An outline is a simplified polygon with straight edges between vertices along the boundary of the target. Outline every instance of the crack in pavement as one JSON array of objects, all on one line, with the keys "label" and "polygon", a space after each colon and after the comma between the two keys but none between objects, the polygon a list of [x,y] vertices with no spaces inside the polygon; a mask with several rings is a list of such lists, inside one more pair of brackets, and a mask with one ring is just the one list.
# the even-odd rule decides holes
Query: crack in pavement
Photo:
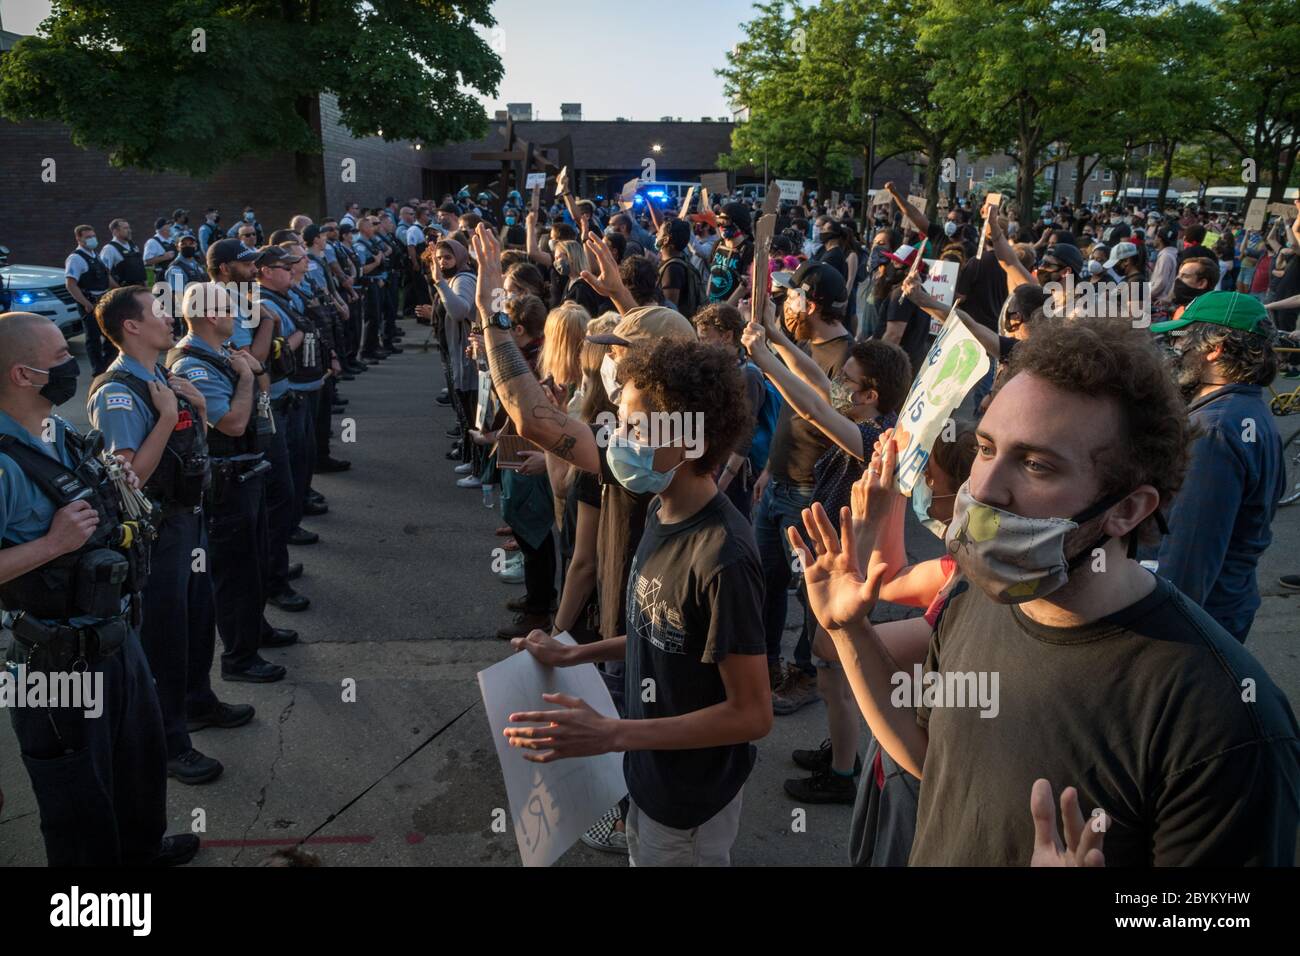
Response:
[{"label": "crack in pavement", "polygon": [[343,814],[380,783],[419,753],[470,711],[481,704],[481,698],[473,701],[459,713],[434,732],[394,765],[337,810],[332,813],[320,824],[300,840],[296,846],[301,847],[310,839]]},{"label": "crack in pavement", "polygon": [[9,817],[3,820],[0,820],[0,826],[35,815],[38,811],[34,810],[28,812]]},{"label": "crack in pavement", "polygon": [[[276,769],[283,756],[284,739],[283,728],[291,713],[296,703],[297,684],[292,686],[290,699],[279,715],[277,722],[277,753],[271,764],[268,778],[260,789],[256,804],[256,813],[245,829],[242,840],[246,844],[249,834],[260,818],[265,805],[268,787],[274,782],[276,775]],[[236,865],[246,846],[241,845],[231,861],[231,866]]]}]

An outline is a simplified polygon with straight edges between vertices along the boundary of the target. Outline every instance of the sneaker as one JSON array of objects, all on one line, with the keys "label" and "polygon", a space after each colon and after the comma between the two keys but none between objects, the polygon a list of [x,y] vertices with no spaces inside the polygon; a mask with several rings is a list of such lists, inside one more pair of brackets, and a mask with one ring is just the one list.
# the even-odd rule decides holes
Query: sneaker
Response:
[{"label": "sneaker", "polygon": [[621,818],[620,808],[616,806],[605,814],[582,835],[581,840],[587,846],[600,851],[627,855],[628,845],[625,832],[616,829],[615,825]]},{"label": "sneaker", "polygon": [[842,776],[829,770],[818,771],[806,778],[787,779],[784,784],[785,792],[798,801],[805,803],[836,803],[852,805],[856,801],[857,788],[854,778]]},{"label": "sneaker", "polygon": [[473,469],[472,463],[467,462],[457,465],[453,470],[458,475],[467,475],[471,473]]},{"label": "sneaker", "polygon": [[[792,760],[798,766],[811,772],[822,772],[831,770],[832,758],[832,749],[830,739],[826,738],[817,750],[809,750],[799,749],[792,752]],[[861,773],[862,767],[860,756],[855,756],[855,762],[853,772],[855,776]]]},{"label": "sneaker", "polygon": [[224,768],[220,762],[204,755],[192,747],[190,750],[178,757],[167,761],[167,776],[187,785],[198,785],[208,783],[220,776]]},{"label": "sneaker", "polygon": [[445,388],[435,399],[435,401],[438,405],[446,407],[451,405],[451,400],[448,392]]},{"label": "sneaker", "polygon": [[1300,574],[1288,575],[1283,576],[1279,579],[1279,583],[1285,588],[1300,590]]},{"label": "sneaker", "polygon": [[508,562],[506,566],[498,576],[500,581],[505,584],[520,584],[524,582],[525,576],[522,557],[516,562]]},{"label": "sneaker", "polygon": [[500,628],[497,633],[497,637],[504,640],[511,640],[518,637],[524,637],[536,630],[549,631],[551,624],[550,614],[543,614],[524,612],[516,616],[510,625]]},{"label": "sneaker", "polygon": [[456,481],[456,485],[461,488],[472,489],[479,488],[483,485],[479,476],[470,474]]},{"label": "sneaker", "polygon": [[816,678],[805,674],[793,664],[788,664],[785,681],[773,692],[773,710],[776,715],[789,715],[807,705],[821,699],[816,687]]},{"label": "sneaker", "polygon": [[163,837],[161,842],[159,854],[151,861],[150,865],[156,867],[166,867],[186,864],[191,861],[200,848],[200,838],[193,834],[177,834]]},{"label": "sneaker", "polygon": [[1282,376],[1287,379],[1293,379],[1300,378],[1300,368],[1294,367],[1288,367],[1283,371]]}]

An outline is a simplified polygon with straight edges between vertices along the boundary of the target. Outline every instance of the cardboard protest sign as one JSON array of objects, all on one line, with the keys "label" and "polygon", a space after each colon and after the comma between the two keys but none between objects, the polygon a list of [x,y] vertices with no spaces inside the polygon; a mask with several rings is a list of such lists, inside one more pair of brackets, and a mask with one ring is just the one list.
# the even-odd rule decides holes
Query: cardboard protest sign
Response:
[{"label": "cardboard protest sign", "polygon": [[893,204],[892,196],[886,189],[878,189],[873,192],[871,198],[871,207],[887,207]]},{"label": "cardboard protest sign", "polygon": [[679,214],[679,218],[685,219],[689,212],[693,200],[698,187],[690,186],[684,199]]},{"label": "cardboard protest sign", "polygon": [[525,189],[541,188],[545,186],[546,176],[544,172],[527,173]]},{"label": "cardboard protest sign", "polygon": [[[523,866],[550,866],[574,844],[583,832],[626,793],[621,754],[612,753],[539,764],[524,759],[522,750],[511,747],[503,732],[510,714],[519,711],[559,709],[543,700],[542,693],[561,693],[579,697],[605,717],[618,718],[605,683],[593,664],[556,668],[543,666],[528,652],[519,652],[476,674],[503,776],[521,860]],[[555,638],[565,644],[575,643],[566,631]]]},{"label": "cardboard protest sign", "polygon": [[625,183],[620,193],[619,203],[621,208],[627,209],[632,207],[638,190],[644,182],[638,177],[630,180]]},{"label": "cardboard protest sign", "polygon": [[1285,221],[1289,222],[1297,217],[1297,209],[1293,203],[1280,203],[1270,203],[1266,209],[1270,213],[1282,217]]},{"label": "cardboard protest sign", "polygon": [[772,182],[780,191],[780,201],[785,201],[798,203],[803,196],[804,186],[802,181],[794,180],[781,180],[779,179]]},{"label": "cardboard protest sign", "polygon": [[[993,206],[995,210],[993,214],[997,214],[997,210],[1000,210],[1003,198],[1002,194],[998,193],[988,193],[985,198],[985,204]],[[988,224],[986,220],[982,226],[976,256],[977,261],[982,257],[988,232]]]},{"label": "cardboard protest sign", "polygon": [[[924,290],[941,301],[946,308],[951,309],[955,301],[956,287],[960,264],[954,261],[926,259],[927,275],[923,283]],[[939,335],[942,330],[942,323],[932,317],[931,322],[931,334]]]},{"label": "cardboard protest sign", "polygon": [[542,189],[539,187],[533,187],[531,195],[531,209],[533,213],[538,212],[540,205],[540,200]]},{"label": "cardboard protest sign", "polygon": [[898,473],[899,490],[909,498],[917,482],[921,480],[934,443],[948,420],[970,390],[984,377],[990,366],[989,356],[952,309],[938,337],[931,348],[906,400],[895,427],[899,450]]},{"label": "cardboard protest sign", "polygon": [[908,202],[916,209],[923,214],[925,214],[926,206],[926,200],[925,196],[913,195],[908,195]]},{"label": "cardboard protest sign", "polygon": [[1246,230],[1260,231],[1264,226],[1268,208],[1267,199],[1257,198],[1250,203],[1244,222]]},{"label": "cardboard protest sign", "polygon": [[569,173],[567,165],[560,170],[556,178],[556,182],[555,193],[556,197],[561,197],[568,192],[568,178]]},{"label": "cardboard protest sign", "polygon": [[761,207],[761,212],[765,215],[773,215],[777,213],[779,209],[780,198],[777,192],[769,190],[766,195]]},{"label": "cardboard protest sign", "polygon": [[840,205],[841,200],[840,193],[836,191],[832,191],[831,196],[831,206],[832,210],[837,210]]},{"label": "cardboard protest sign", "polygon": [[728,174],[724,172],[708,173],[700,175],[701,186],[715,197],[722,197],[728,195],[729,191]]},{"label": "cardboard protest sign", "polygon": [[488,429],[495,417],[496,409],[492,393],[492,378],[487,369],[481,368],[478,375],[478,394],[475,421],[475,427],[481,432]]},{"label": "cardboard protest sign", "polygon": [[[769,262],[769,249],[776,225],[776,216],[771,212],[760,217],[756,227],[751,292],[751,319],[762,325],[767,302],[770,297]],[[769,197],[776,195],[772,193]]]},{"label": "cardboard protest sign", "polygon": [[501,434],[498,439],[496,447],[497,453],[497,464],[499,468],[515,468],[523,465],[526,460],[520,453],[524,451],[541,451],[540,447],[528,439],[516,434]]}]

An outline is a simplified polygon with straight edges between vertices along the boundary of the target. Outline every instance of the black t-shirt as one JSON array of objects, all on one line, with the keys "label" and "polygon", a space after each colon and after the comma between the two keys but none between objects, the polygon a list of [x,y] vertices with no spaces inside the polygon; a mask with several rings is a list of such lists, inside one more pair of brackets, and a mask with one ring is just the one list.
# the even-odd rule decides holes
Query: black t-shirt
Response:
[{"label": "black t-shirt", "polygon": [[816,261],[832,266],[848,281],[848,268],[847,255],[843,247],[828,248],[824,246],[811,258]]},{"label": "black t-shirt", "polygon": [[[652,503],[629,576],[627,591],[625,696],[628,719],[666,718],[691,713],[726,701],[726,691],[717,665],[729,654],[766,654],[762,623],[763,573],[751,527],[725,495],[720,492],[694,516],[672,525],[659,522],[660,501]],[[624,755],[624,770],[630,796],[644,813],[665,826],[686,830],[701,825],[729,804],[749,777],[757,749],[749,742],[690,750],[630,751]]]},{"label": "black t-shirt", "polygon": [[960,307],[982,325],[997,332],[999,315],[1008,296],[1005,274],[994,252],[990,248],[978,259],[968,259],[959,270],[956,293],[965,296]]},{"label": "black t-shirt", "polygon": [[[772,441],[768,466],[772,478],[791,484],[811,487],[815,482],[814,465],[832,443],[819,428],[794,413],[789,404],[783,402]],[[838,375],[848,358],[853,339],[848,334],[828,341],[809,345],[805,349],[828,378],[833,379]]]},{"label": "black t-shirt", "polygon": [[594,318],[614,310],[614,306],[610,300],[596,292],[584,279],[577,279],[563,294],[562,301],[573,301],[580,305]]},{"label": "black t-shirt", "polygon": [[1050,780],[1057,798],[1066,786],[1077,786],[1084,816],[1101,807],[1109,817],[1103,848],[1107,867],[1293,865],[1300,798],[1300,729],[1286,699],[1257,660],[1206,613],[1164,579],[1156,578],[1152,593],[1101,621],[1077,627],[1048,627],[1032,621],[1015,605],[997,604],[973,587],[950,600],[932,637],[925,670],[955,675],[997,676],[996,716],[981,718],[981,706],[920,706],[916,719],[929,733],[911,865],[1026,866],[1033,852],[1034,828],[1029,809],[1030,786],[1040,777]]},{"label": "black t-shirt", "polygon": [[728,248],[720,241],[715,249],[711,263],[708,296],[709,302],[718,302],[727,299],[738,285],[742,276],[748,273],[754,255],[753,242],[747,239],[740,248],[733,250]]},{"label": "black t-shirt", "polygon": [[930,342],[930,315],[902,295],[901,285],[892,291],[886,300],[884,310],[884,321],[878,324],[876,338],[882,338],[889,322],[905,322],[906,327],[899,345],[909,356],[914,376],[918,373],[923,366]]}]

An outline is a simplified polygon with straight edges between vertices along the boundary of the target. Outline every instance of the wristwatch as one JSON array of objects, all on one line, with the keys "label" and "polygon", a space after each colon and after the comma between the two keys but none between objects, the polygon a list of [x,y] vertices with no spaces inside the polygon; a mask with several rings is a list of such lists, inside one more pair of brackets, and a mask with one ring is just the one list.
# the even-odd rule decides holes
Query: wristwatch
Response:
[{"label": "wristwatch", "polygon": [[508,314],[504,312],[497,312],[484,322],[485,328],[490,325],[505,331],[510,331],[513,324]]}]

